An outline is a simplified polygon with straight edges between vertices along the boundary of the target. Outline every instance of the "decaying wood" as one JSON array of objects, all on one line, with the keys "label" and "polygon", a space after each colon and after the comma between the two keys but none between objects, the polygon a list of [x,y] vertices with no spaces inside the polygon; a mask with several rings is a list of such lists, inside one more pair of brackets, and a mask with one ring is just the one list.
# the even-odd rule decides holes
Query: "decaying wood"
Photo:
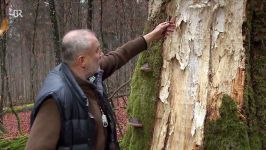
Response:
[{"label": "decaying wood", "polygon": [[[163,66],[161,74],[161,86],[159,96],[160,100],[158,103],[151,149],[165,149],[169,150],[174,149],[196,149],[201,146],[203,141],[204,121],[206,118],[219,119],[219,107],[221,104],[221,96],[228,93],[237,103],[240,110],[243,104],[243,92],[245,68],[245,51],[243,45],[244,36],[242,34],[242,25],[245,20],[245,14],[246,0],[239,1],[229,0],[231,1],[215,0],[173,0],[168,3],[166,11],[168,16],[172,16],[172,20],[176,20],[176,29],[174,33],[165,40],[163,51]],[[154,19],[161,4],[166,2],[162,0],[150,1],[149,19]]]}]

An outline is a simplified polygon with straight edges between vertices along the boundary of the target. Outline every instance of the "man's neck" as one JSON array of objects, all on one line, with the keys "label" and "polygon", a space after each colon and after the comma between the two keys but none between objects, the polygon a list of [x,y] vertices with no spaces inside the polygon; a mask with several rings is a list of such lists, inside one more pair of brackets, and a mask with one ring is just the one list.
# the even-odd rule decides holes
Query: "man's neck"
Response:
[{"label": "man's neck", "polygon": [[78,80],[78,82],[86,82],[87,80],[85,76],[85,74],[84,76],[82,72],[84,72],[80,69],[76,67],[70,66],[69,67],[70,69],[76,80],[77,78]]}]

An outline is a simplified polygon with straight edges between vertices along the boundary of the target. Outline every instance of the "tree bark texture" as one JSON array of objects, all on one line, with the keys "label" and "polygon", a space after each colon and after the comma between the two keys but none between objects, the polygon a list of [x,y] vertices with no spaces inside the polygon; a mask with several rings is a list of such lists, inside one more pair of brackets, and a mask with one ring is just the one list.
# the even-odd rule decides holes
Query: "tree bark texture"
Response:
[{"label": "tree bark texture", "polygon": [[49,0],[50,16],[51,21],[53,25],[53,35],[55,54],[56,64],[59,64],[61,61],[61,52],[60,39],[61,39],[60,35],[60,31],[59,26],[57,13],[55,5],[55,0]]},{"label": "tree bark texture", "polygon": [[[1,36],[0,37],[0,66],[1,82],[0,81],[1,85],[0,104],[0,124],[4,123],[3,122],[2,118],[3,116],[3,112],[4,100],[6,99],[5,90],[6,92],[5,86],[6,88],[6,79],[4,78],[8,77],[6,75],[6,66],[5,68],[6,60],[6,35],[5,33]],[[6,4],[5,0],[1,0],[0,3],[0,22],[2,22],[6,17]]]},{"label": "tree bark texture", "polygon": [[[121,146],[126,149],[147,149],[158,150],[165,149],[169,150],[176,149],[180,150],[203,149],[265,149],[265,94],[265,51],[263,33],[263,22],[257,22],[253,14],[260,14],[260,20],[264,20],[263,12],[265,8],[261,6],[261,1],[249,2],[245,0],[236,1],[232,0],[225,1],[221,0],[151,0],[149,4],[149,17],[146,29],[150,30],[159,22],[166,20],[173,20],[176,25],[176,30],[164,40],[162,46],[158,43],[153,43],[148,51],[142,54],[138,61],[131,86],[131,93],[128,111],[130,117],[137,117],[143,124],[143,128],[129,127]],[[152,68],[153,72],[142,72],[140,67],[146,63]],[[254,43],[254,34],[258,35],[260,45]]]}]

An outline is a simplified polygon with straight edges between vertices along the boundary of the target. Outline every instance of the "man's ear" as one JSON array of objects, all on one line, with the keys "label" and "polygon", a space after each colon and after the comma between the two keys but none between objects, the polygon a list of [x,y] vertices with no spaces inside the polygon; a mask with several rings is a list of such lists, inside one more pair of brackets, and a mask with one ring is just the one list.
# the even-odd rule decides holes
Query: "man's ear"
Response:
[{"label": "man's ear", "polygon": [[85,56],[80,55],[80,56],[77,57],[77,63],[81,68],[85,68],[86,67],[85,60]]}]

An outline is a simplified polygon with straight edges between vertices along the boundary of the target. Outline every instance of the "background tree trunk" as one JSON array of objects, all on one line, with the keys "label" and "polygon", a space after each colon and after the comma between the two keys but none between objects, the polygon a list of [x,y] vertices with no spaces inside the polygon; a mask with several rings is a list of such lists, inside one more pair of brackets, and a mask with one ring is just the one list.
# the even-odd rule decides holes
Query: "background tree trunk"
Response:
[{"label": "background tree trunk", "polygon": [[49,0],[50,17],[51,21],[53,25],[53,35],[55,54],[56,64],[59,64],[61,61],[61,54],[60,39],[61,39],[60,35],[60,31],[59,26],[57,13],[55,5],[55,0]]},{"label": "background tree trunk", "polygon": [[38,93],[34,90],[38,89],[36,87],[36,82],[35,84],[36,78],[37,62],[36,48],[34,47],[36,47],[35,43],[36,45],[35,39],[36,41],[37,27],[38,26],[37,21],[39,12],[39,8],[40,2],[41,1],[37,0],[35,15],[35,17],[33,27],[32,43],[31,48],[31,56],[33,56],[29,59],[31,67],[30,65],[30,89],[31,87],[30,91],[32,91],[31,94],[30,99],[34,100],[35,98],[35,93]]},{"label": "background tree trunk", "polygon": [[[265,1],[259,1],[247,2],[246,0],[238,1],[231,0],[227,1],[183,0],[151,0],[149,4],[149,16],[146,31],[150,31],[154,26],[168,18],[176,23],[176,31],[161,43],[152,43],[149,51],[142,53],[138,60],[135,72],[132,79],[131,90],[128,112],[130,117],[137,117],[143,124],[143,128],[129,127],[122,143],[123,149],[168,149],[182,149],[186,150],[197,149],[253,149],[265,149],[265,120],[266,116],[265,107],[266,86],[265,79],[265,50],[264,43],[265,35],[264,31],[265,25],[264,21],[265,15]],[[152,72],[145,72],[140,69],[145,63],[151,67]]]},{"label": "background tree trunk", "polygon": [[[6,98],[5,92],[6,88],[5,90],[6,79],[5,81],[6,74],[4,74],[6,68],[5,67],[6,49],[6,37],[5,33],[1,36],[0,37],[0,66],[1,82],[0,81],[1,85],[0,104],[0,133],[4,131],[4,128],[2,127],[3,123],[3,111],[4,101]],[[5,0],[0,0],[0,20],[1,24],[2,22],[6,17],[6,4]]]},{"label": "background tree trunk", "polygon": [[92,29],[92,25],[93,13],[93,0],[88,0],[87,8],[88,6],[87,10],[88,8],[87,13],[87,27],[88,29]]}]

